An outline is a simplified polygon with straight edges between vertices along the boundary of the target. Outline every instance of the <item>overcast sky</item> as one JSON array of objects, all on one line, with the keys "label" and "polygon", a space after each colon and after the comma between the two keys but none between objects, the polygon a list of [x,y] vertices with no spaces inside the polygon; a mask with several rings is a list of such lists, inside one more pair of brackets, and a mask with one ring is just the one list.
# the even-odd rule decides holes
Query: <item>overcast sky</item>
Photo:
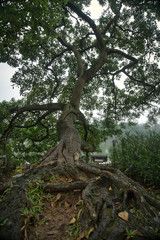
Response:
[{"label": "overcast sky", "polygon": [[11,85],[10,79],[14,73],[16,69],[12,68],[6,64],[2,63],[0,63],[0,102],[4,100],[10,101],[13,97],[16,99],[20,98],[19,92],[18,88],[14,88],[13,90],[13,87]]}]

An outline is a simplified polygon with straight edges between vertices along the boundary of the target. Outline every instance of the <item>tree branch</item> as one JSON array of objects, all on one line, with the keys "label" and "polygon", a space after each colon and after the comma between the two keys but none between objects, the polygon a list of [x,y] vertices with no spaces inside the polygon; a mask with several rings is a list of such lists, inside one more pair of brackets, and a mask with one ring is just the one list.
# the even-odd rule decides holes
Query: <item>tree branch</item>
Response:
[{"label": "tree branch", "polygon": [[123,72],[127,77],[136,82],[140,83],[145,86],[150,87],[153,89],[155,89],[155,86],[150,84],[143,81],[143,82],[139,80],[134,78],[134,77],[130,75],[124,70],[123,71]]},{"label": "tree branch", "polygon": [[118,49],[107,49],[107,51],[108,55],[113,54],[117,54],[122,56],[131,61],[131,62],[123,67],[119,70],[113,73],[112,75],[116,75],[120,73],[125,71],[125,70],[130,68],[137,64],[138,62],[138,60],[134,57]]},{"label": "tree branch", "polygon": [[[50,103],[52,104],[36,105],[25,106],[19,109],[17,108],[15,108],[9,111],[12,113],[17,112],[13,117],[10,122],[7,128],[2,135],[0,139],[5,138],[3,137],[7,137],[7,136],[12,129],[14,128],[14,122],[18,117],[20,115],[24,112],[30,112],[34,110],[35,111],[45,111],[47,110],[51,112],[49,113],[57,111],[62,111],[65,105],[66,104],[58,103]],[[48,115],[47,112],[46,115]],[[43,117],[45,115],[44,113]]]},{"label": "tree branch", "polygon": [[11,113],[17,112],[17,115],[19,115],[24,112],[26,111],[30,111],[29,112],[34,110],[37,111],[42,111],[49,110],[53,112],[56,111],[62,111],[65,105],[66,104],[60,103],[48,103],[50,104],[36,105],[28,105],[21,108],[17,108],[19,107],[10,110]]},{"label": "tree branch", "polygon": [[116,23],[119,18],[120,14],[118,13],[114,16],[115,17],[111,19],[103,30],[102,33],[104,36],[106,33],[114,23]]},{"label": "tree branch", "polygon": [[97,60],[96,63],[91,66],[90,69],[87,70],[85,74],[86,74],[86,82],[89,83],[90,81],[95,75],[104,64],[106,60],[107,56],[107,52],[105,51],[103,51]]},{"label": "tree branch", "polygon": [[64,53],[68,51],[68,49],[64,49],[62,52],[58,53],[53,56],[52,57],[50,61],[44,66],[45,69],[49,70],[51,70],[47,68],[53,63],[53,61],[57,58],[63,56]]},{"label": "tree branch", "polygon": [[132,61],[136,63],[137,65],[138,61],[135,57],[134,57],[118,49],[107,49],[107,51],[108,55],[113,54],[118,54],[126,58],[127,59]]},{"label": "tree branch", "polygon": [[101,35],[100,31],[98,31],[97,27],[94,21],[88,16],[77,7],[72,3],[69,1],[68,0],[67,6],[73,11],[81,18],[86,22],[89,24],[93,31],[96,37],[98,44],[99,49],[104,49],[105,47],[105,46],[102,35]]},{"label": "tree branch", "polygon": [[62,39],[59,35],[57,38],[60,43],[64,46],[66,47],[73,52],[76,58],[78,67],[78,75],[83,75],[83,64],[80,53],[74,46],[70,44],[65,42],[64,39]]},{"label": "tree branch", "polygon": [[46,117],[53,111],[47,111],[47,112],[38,118],[36,122],[30,125],[24,126],[14,125],[14,127],[19,128],[30,128],[36,126],[39,122],[40,124],[41,120],[45,119],[45,117]]}]

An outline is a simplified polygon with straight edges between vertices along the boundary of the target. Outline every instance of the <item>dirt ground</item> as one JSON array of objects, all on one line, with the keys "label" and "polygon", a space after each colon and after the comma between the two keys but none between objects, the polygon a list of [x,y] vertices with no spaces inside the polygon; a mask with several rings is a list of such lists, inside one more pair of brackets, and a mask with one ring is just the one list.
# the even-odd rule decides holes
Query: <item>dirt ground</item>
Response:
[{"label": "dirt ground", "polygon": [[[29,223],[26,228],[25,233],[24,240],[79,240],[86,239],[87,234],[91,231],[91,229],[85,230],[80,229],[79,224],[77,220],[81,214],[83,205],[82,196],[82,190],[75,190],[73,191],[50,194],[52,196],[45,198],[43,208],[38,220],[35,220],[31,218],[29,219]],[[62,176],[63,177],[56,177],[49,183],[56,183],[69,182],[73,180],[68,179]],[[11,176],[9,175],[0,174],[0,185],[11,181]],[[146,190],[160,197],[160,193],[159,189],[153,189],[153,187],[145,186]],[[43,193],[46,194],[48,193]]]},{"label": "dirt ground", "polygon": [[75,230],[73,226],[72,221],[74,222],[77,217],[78,212],[80,211],[81,203],[81,192],[77,191],[74,192],[60,193],[55,194],[57,195],[56,196],[55,200],[50,200],[52,199],[45,200],[45,203],[43,211],[38,222],[29,226],[28,233],[28,240],[36,239],[43,240],[54,240],[52,239],[59,240],[76,239],[74,235]]},{"label": "dirt ground", "polygon": [[[43,208],[38,220],[33,219],[29,219],[29,223],[25,232],[24,240],[67,240],[84,239],[80,235],[80,229],[77,222],[77,217],[81,212],[83,204],[82,197],[82,190],[75,190],[71,191],[51,194],[49,198],[45,198]],[[11,176],[9,175],[0,174],[0,186],[7,182],[11,182]],[[62,183],[72,181],[71,179],[67,179],[63,177],[56,177],[52,181],[52,183]],[[43,193],[46,195],[47,197],[47,193]]]}]

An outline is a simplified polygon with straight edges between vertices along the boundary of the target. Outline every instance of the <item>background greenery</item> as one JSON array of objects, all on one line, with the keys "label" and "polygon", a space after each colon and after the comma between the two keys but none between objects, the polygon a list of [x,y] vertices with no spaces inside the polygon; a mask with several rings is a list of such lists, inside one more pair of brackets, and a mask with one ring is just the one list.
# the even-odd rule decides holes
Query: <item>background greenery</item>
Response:
[{"label": "background greenery", "polygon": [[122,136],[118,139],[114,139],[112,147],[110,151],[110,156],[112,164],[114,167],[118,168],[124,172],[130,177],[141,182],[153,185],[157,187],[160,186],[160,131],[160,127],[158,124],[157,126],[145,131],[144,131],[142,127],[142,131],[128,131],[124,132]]}]

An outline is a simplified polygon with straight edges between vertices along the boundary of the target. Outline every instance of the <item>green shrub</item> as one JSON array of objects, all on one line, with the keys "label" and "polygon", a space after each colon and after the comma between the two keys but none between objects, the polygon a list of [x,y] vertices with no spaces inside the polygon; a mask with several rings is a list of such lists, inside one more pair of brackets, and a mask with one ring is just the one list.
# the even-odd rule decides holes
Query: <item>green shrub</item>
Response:
[{"label": "green shrub", "polygon": [[152,185],[160,185],[160,132],[149,131],[145,134],[141,133],[136,133],[131,135],[129,132],[124,135],[118,140],[113,140],[113,145],[110,151],[111,153],[111,160],[114,167],[118,168],[124,172],[129,176],[144,183],[148,183]]}]

